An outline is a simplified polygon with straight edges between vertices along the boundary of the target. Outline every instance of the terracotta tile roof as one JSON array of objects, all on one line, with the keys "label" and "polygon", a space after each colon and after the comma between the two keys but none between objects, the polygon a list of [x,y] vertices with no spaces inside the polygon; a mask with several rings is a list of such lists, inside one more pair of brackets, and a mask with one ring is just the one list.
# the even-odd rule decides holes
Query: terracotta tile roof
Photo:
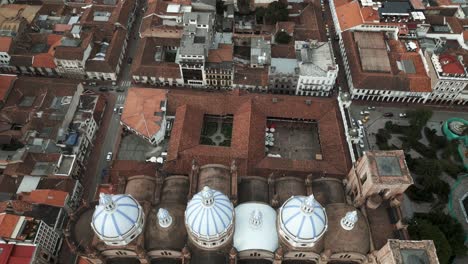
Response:
[{"label": "terracotta tile roof", "polygon": [[0,264],[29,264],[33,262],[36,249],[36,245],[31,245],[23,244],[25,245],[15,244],[7,244],[1,243],[0,246]]},{"label": "terracotta tile roof", "polygon": [[443,54],[439,56],[439,61],[441,66],[444,73],[453,74],[463,74],[466,72],[465,71],[464,67],[456,57],[452,55],[447,54]]},{"label": "terracotta tile roof", "polygon": [[292,43],[289,45],[283,45],[279,44],[271,45],[271,57],[274,58],[285,58],[296,59],[296,54],[295,49],[293,44]]},{"label": "terracotta tile roof", "polygon": [[106,55],[103,60],[92,60],[96,54],[99,50],[99,46],[96,45],[95,49],[95,53],[87,60],[85,67],[86,71],[97,72],[103,72],[112,73],[116,72],[116,68],[123,48],[123,43],[126,37],[127,31],[123,29],[119,29],[114,31],[113,35],[106,52]]},{"label": "terracotta tile roof", "polygon": [[82,42],[81,40],[80,46],[76,47],[71,47],[59,45],[55,48],[55,58],[59,59],[68,60],[82,60],[84,51],[86,48],[91,42],[93,38],[93,32],[82,32],[81,37]]},{"label": "terracotta tile roof", "polygon": [[219,44],[219,45],[218,49],[210,50],[209,51],[207,62],[214,63],[228,62],[232,62],[233,58],[233,45],[225,44]]},{"label": "terracotta tile roof", "polygon": [[64,24],[55,24],[53,30],[55,32],[63,32],[68,31],[72,29],[72,25]]},{"label": "terracotta tile roof", "polygon": [[15,75],[9,75],[1,74],[0,77],[0,101],[3,102],[5,101],[7,96],[12,88],[14,83],[17,79],[17,76]]},{"label": "terracotta tile roof", "polygon": [[321,10],[320,1],[315,1],[308,4],[302,9],[299,19],[296,23],[294,31],[294,39],[302,41],[313,39],[326,42],[327,38],[324,30],[325,26],[319,10]]},{"label": "terracotta tile roof", "polygon": [[[315,171],[322,171],[330,175],[345,176],[349,169],[350,163],[340,121],[340,115],[335,101],[331,99],[272,95],[263,95],[236,92],[209,94],[191,91],[169,90],[168,95],[168,114],[175,116],[168,149],[168,159],[165,165],[167,171],[174,174],[187,173],[190,169],[192,160],[196,159],[199,164],[217,163],[228,164],[235,158],[241,175],[267,175],[273,171],[278,171],[303,173]],[[264,135],[267,117],[310,119],[317,120],[323,160],[292,160],[265,157]],[[222,115],[233,114],[233,125],[231,147],[217,147],[198,144],[205,114]],[[306,105],[305,99],[311,99],[312,105]],[[276,103],[272,102],[275,97]]]},{"label": "terracotta tile roof", "polygon": [[284,22],[277,22],[276,27],[276,34],[281,31],[283,31],[287,33],[291,36],[292,36],[294,32],[295,24],[294,22],[286,21]]},{"label": "terracotta tile roof", "polygon": [[32,204],[28,202],[19,200],[10,200],[8,201],[0,202],[0,213],[3,213],[9,207],[11,207],[15,213],[21,214],[22,213],[31,211],[33,208]]},{"label": "terracotta tile roof", "polygon": [[11,47],[12,42],[12,38],[10,37],[0,37],[0,52],[9,52]]},{"label": "terracotta tile roof", "polygon": [[360,6],[358,0],[354,0],[349,2],[347,1],[342,1],[340,2],[345,2],[340,5],[336,4],[336,11],[340,26],[342,31],[346,31],[346,30],[356,26],[364,23],[364,20],[361,14]]},{"label": "terracotta tile roof", "polygon": [[116,160],[112,165],[112,167],[109,172],[111,182],[114,186],[119,183],[118,181],[119,177],[128,177],[136,175],[146,175],[151,176],[155,175],[158,166],[154,163],[145,162],[128,160]]},{"label": "terracotta tile roof", "polygon": [[16,226],[20,218],[20,216],[6,213],[0,213],[0,238],[11,238],[11,237]]},{"label": "terracotta tile roof", "polygon": [[22,193],[21,196],[22,200],[25,201],[35,204],[43,204],[58,207],[64,207],[65,203],[66,200],[68,196],[68,192],[54,190],[48,189],[37,189],[39,190],[34,190],[29,193]]},{"label": "terracotta tile roof", "polygon": [[264,87],[268,85],[268,68],[253,68],[236,65],[235,67],[234,78],[234,82],[232,82],[236,85],[244,85],[253,86]]},{"label": "terracotta tile roof", "polygon": [[47,53],[43,53],[34,56],[32,66],[35,67],[48,68],[52,69],[56,68],[56,66],[54,60],[54,56]]},{"label": "terracotta tile roof", "polygon": [[180,44],[180,39],[174,38],[165,38],[145,37],[139,41],[138,48],[141,52],[137,52],[137,53],[132,64],[132,74],[138,76],[144,76],[160,78],[170,78],[177,79],[181,78],[179,65],[175,62],[155,61],[154,57],[156,50],[157,46],[166,47],[178,47]]},{"label": "terracotta tile roof", "polygon": [[[404,91],[427,92],[432,92],[431,81],[424,68],[424,65],[421,58],[417,52],[407,52],[403,43],[397,40],[389,40],[386,42],[390,47],[390,51],[388,55],[390,66],[390,72],[371,72],[363,70],[359,49],[353,32],[346,31],[342,33],[342,36],[351,72],[353,83],[357,89],[370,89]],[[415,73],[406,73],[398,68],[397,63],[403,60],[411,61],[415,69]],[[374,33],[368,32],[365,34],[383,34],[381,33]]]},{"label": "terracotta tile roof", "polygon": [[129,88],[123,112],[121,118],[121,122],[130,127],[142,135],[150,138],[156,134],[161,128],[162,115],[165,115],[161,108],[164,103],[165,105],[167,90],[154,89],[148,88]]}]

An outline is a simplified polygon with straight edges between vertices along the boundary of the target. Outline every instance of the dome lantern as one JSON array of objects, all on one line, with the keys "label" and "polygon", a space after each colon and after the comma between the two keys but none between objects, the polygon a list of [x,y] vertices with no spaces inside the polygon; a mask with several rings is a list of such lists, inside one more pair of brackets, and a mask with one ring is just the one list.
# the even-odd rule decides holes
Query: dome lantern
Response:
[{"label": "dome lantern", "polygon": [[263,218],[263,215],[261,211],[257,209],[254,209],[252,212],[250,217],[249,222],[252,228],[257,228],[261,227]]},{"label": "dome lantern", "polygon": [[348,230],[348,231],[353,229],[358,220],[357,212],[355,209],[354,211],[350,211],[346,213],[346,214],[341,220],[341,225],[343,229]]},{"label": "dome lantern", "polygon": [[172,223],[172,218],[168,211],[166,209],[162,208],[160,208],[157,213],[158,222],[161,227],[165,228],[169,227]]}]

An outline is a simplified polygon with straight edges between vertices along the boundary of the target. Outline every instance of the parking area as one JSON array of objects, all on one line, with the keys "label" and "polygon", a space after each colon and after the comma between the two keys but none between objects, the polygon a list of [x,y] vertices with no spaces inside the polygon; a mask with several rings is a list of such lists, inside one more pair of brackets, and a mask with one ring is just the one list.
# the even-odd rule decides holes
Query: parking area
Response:
[{"label": "parking area", "polygon": [[131,160],[144,161],[151,157],[157,157],[161,156],[161,154],[166,148],[167,140],[163,141],[159,146],[153,146],[148,142],[138,136],[134,134],[128,133],[122,137],[117,158],[119,160]]}]

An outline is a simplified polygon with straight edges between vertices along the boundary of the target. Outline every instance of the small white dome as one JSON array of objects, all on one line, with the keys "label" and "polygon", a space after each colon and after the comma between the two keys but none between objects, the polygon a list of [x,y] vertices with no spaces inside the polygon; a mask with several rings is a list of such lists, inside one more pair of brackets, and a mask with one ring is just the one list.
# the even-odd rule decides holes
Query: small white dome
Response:
[{"label": "small white dome", "polygon": [[314,243],[323,235],[327,228],[327,218],[325,210],[314,198],[312,194],[309,196],[293,196],[286,201],[280,209],[279,215],[280,219],[280,231],[289,243],[295,246],[311,246],[311,243]]},{"label": "small white dome", "polygon": [[194,195],[192,199],[189,202],[185,214],[185,222],[189,232],[194,236],[206,242],[217,240],[225,235],[232,229],[234,216],[234,209],[232,204],[228,197],[221,192],[208,188],[210,187],[205,187],[202,191]]},{"label": "small white dome", "polygon": [[99,203],[94,212],[91,225],[96,235],[108,245],[125,245],[129,243],[143,231],[144,214],[142,208],[136,200],[131,195],[110,195],[101,193]]}]

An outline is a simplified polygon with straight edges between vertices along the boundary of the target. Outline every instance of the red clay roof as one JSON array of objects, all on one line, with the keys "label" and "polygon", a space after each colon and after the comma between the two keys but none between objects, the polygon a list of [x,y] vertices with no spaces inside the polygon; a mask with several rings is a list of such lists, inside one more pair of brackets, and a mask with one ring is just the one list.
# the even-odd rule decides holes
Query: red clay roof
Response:
[{"label": "red clay roof", "polygon": [[[209,94],[192,91],[169,90],[168,95],[168,114],[175,115],[175,119],[168,148],[168,159],[165,165],[168,172],[176,174],[185,174],[190,170],[193,158],[197,160],[199,164],[218,163],[227,165],[235,158],[241,175],[267,175],[273,171],[281,171],[301,174],[315,172],[324,172],[330,175],[345,176],[350,168],[350,163],[341,127],[339,110],[334,99],[322,98],[297,97],[274,95],[262,95],[236,92],[228,93]],[[294,160],[271,158],[265,156],[264,136],[267,117],[310,119],[317,120],[323,160]],[[218,147],[198,144],[205,114],[222,115],[233,114],[233,125],[231,147]],[[305,99],[313,101],[311,105],[305,103]],[[275,97],[276,103],[272,102]]]},{"label": "red clay roof", "polygon": [[[417,52],[407,52],[403,43],[397,40],[389,40],[385,42],[390,46],[390,51],[388,57],[390,64],[390,72],[373,72],[363,70],[362,63],[360,60],[360,51],[353,32],[346,31],[342,33],[343,42],[349,63],[354,86],[359,89],[407,91],[422,92],[432,92],[431,81],[425,70],[424,65],[421,58]],[[406,73],[398,68],[398,63],[404,60],[411,61],[415,69],[415,73]],[[378,35],[383,33],[369,32],[359,34]]]},{"label": "red clay roof", "polygon": [[20,218],[20,216],[11,214],[4,213],[0,213],[0,237],[3,238],[11,238],[11,237],[16,226]]},{"label": "red clay roof", "polygon": [[13,84],[17,78],[17,76],[15,75],[6,75],[2,74],[1,76],[0,74],[0,101],[5,101],[6,99],[6,97],[13,85]]},{"label": "red clay roof", "polygon": [[158,132],[161,128],[160,124],[163,112],[161,109],[161,104],[165,102],[167,90],[165,90],[146,88],[129,88],[123,113],[120,121],[146,137],[150,138]]},{"label": "red clay roof", "polygon": [[6,244],[0,243],[0,249],[2,249],[0,255],[0,264],[28,264],[32,263],[36,249],[36,245],[26,245],[10,244]]},{"label": "red clay roof", "polygon": [[362,18],[359,2],[355,0],[349,2],[345,1],[341,1],[341,2],[345,2],[340,5],[336,4],[336,11],[337,15],[340,25],[342,31],[344,31],[351,28],[364,23],[363,16]]},{"label": "red clay roof", "polygon": [[209,53],[207,61],[211,63],[232,62],[233,58],[233,45],[225,44],[219,44],[219,45],[218,49],[210,50]]},{"label": "red clay roof", "polygon": [[27,212],[32,210],[32,204],[28,202],[19,200],[10,200],[8,201],[0,202],[0,213],[2,213],[10,206],[16,212]]},{"label": "red clay roof", "polygon": [[0,37],[0,52],[9,52],[9,51],[11,47],[12,42],[12,38],[10,37]]},{"label": "red clay roof", "polygon": [[68,193],[67,192],[48,189],[43,189],[39,190],[34,190],[29,193],[23,193],[21,198],[25,201],[30,202],[34,204],[42,204],[54,206],[59,207],[63,207],[65,204],[66,199],[68,195]]},{"label": "red clay roof", "polygon": [[463,65],[460,62],[455,56],[447,54],[443,54],[439,56],[439,61],[441,66],[444,73],[453,74],[464,74],[465,72]]}]

